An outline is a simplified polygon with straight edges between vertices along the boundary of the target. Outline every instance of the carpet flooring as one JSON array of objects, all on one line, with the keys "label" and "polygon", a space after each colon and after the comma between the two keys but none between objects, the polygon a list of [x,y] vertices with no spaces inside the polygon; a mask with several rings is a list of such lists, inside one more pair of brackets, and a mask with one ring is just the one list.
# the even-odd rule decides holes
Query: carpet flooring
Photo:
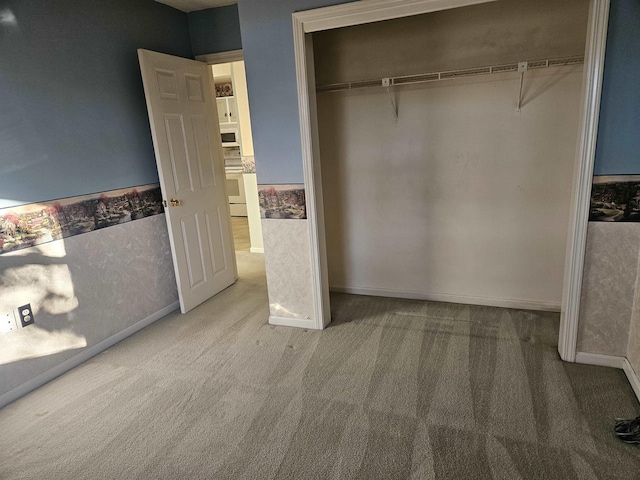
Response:
[{"label": "carpet flooring", "polygon": [[617,441],[612,430],[614,417],[632,417],[640,413],[638,404],[621,370],[562,363],[557,355],[558,314],[339,294],[332,295],[332,325],[323,332],[267,325],[268,309],[262,255],[238,252],[241,280],[187,315],[172,314],[0,411],[0,479],[580,479],[640,479],[640,448]]}]

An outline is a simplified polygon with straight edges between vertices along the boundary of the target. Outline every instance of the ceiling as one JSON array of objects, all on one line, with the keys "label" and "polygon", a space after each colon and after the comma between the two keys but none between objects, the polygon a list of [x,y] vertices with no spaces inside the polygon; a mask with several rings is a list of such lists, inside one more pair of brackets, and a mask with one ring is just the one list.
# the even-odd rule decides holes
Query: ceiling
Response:
[{"label": "ceiling", "polygon": [[184,12],[188,12],[232,4],[237,3],[237,0],[156,0],[155,1],[168,5]]}]

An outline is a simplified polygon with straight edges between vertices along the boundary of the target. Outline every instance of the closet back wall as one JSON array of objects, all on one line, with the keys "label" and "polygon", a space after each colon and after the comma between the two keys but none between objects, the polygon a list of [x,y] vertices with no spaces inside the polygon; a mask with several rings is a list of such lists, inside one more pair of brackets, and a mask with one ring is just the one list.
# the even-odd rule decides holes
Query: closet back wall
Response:
[{"label": "closet back wall", "polygon": [[[414,86],[394,87],[399,116],[396,121],[388,94],[382,89],[318,94],[318,111],[330,289],[340,291],[527,308],[560,309],[571,188],[582,84],[582,66],[530,71],[525,76],[522,111],[516,112],[520,75],[513,73],[468,78]],[[314,34],[317,84],[327,83],[583,54],[588,3],[572,1],[573,10],[544,1],[537,16],[528,2],[505,1],[497,18],[481,23],[486,35],[477,27],[468,30],[469,19],[482,17],[494,4],[458,9],[448,12]],[[388,46],[379,51],[375,42],[368,48],[370,38],[383,38]],[[408,65],[399,69],[396,57],[403,57]],[[359,61],[344,61],[356,51]],[[497,31],[504,42],[493,41]],[[343,49],[337,38],[347,41]],[[331,72],[331,63],[340,67]]]}]

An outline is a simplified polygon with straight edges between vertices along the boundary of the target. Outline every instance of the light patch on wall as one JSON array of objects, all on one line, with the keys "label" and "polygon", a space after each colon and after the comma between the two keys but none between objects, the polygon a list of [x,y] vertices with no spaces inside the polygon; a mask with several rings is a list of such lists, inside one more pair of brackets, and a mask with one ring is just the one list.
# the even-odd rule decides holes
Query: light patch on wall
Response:
[{"label": "light patch on wall", "polygon": [[85,337],[74,333],[69,330],[57,331],[52,332],[39,327],[37,325],[28,326],[28,334],[26,328],[13,333],[9,335],[4,335],[0,337],[0,365],[4,365],[10,363],[22,360],[41,357],[58,353],[69,350],[83,348],[87,346],[87,342]]},{"label": "light patch on wall", "polygon": [[10,199],[4,199],[0,198],[0,209],[2,209],[10,207],[19,206],[24,204],[26,203],[18,200]]},{"label": "light patch on wall", "polygon": [[39,314],[47,313],[49,317],[56,316],[66,323],[73,317],[67,315],[77,309],[78,303],[70,270],[64,260],[66,253],[63,240],[29,249],[10,253],[4,256],[0,265],[0,312],[15,312],[18,306],[29,303],[33,308],[36,324],[21,328],[14,332],[0,336],[0,365],[24,359],[40,357],[72,349],[84,348],[87,344],[85,336],[72,332],[72,325],[66,324],[53,326],[48,323],[44,326],[37,323]]},{"label": "light patch on wall", "polygon": [[270,303],[270,310],[274,316],[280,317],[293,318],[302,318],[309,319],[309,315],[304,315],[298,314],[286,308],[279,303]]},{"label": "light patch on wall", "polygon": [[17,18],[10,9],[4,9],[0,11],[0,24],[4,27],[12,27],[17,28],[18,26]]},{"label": "light patch on wall", "polygon": [[[0,268],[0,312],[10,311],[20,305],[28,303],[32,304],[36,315],[40,309],[55,315],[66,314],[76,309],[78,305],[78,300],[74,292],[74,287],[68,265],[62,260],[66,255],[63,241],[59,241],[24,251],[14,252],[6,257],[19,257],[21,264]],[[28,261],[31,256],[37,256],[32,261]]]}]

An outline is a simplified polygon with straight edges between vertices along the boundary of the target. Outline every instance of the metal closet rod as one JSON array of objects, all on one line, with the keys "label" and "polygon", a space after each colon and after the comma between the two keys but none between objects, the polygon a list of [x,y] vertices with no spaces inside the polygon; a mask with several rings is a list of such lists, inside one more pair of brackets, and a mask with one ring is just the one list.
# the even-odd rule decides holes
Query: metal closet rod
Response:
[{"label": "metal closet rod", "polygon": [[[501,65],[487,66],[456,70],[409,75],[393,77],[388,77],[389,86],[398,85],[404,85],[424,83],[458,78],[499,73],[514,72],[519,72],[519,65],[524,62],[517,62]],[[387,78],[330,84],[316,87],[317,93],[333,92],[374,87],[388,87],[384,82]],[[584,55],[579,56],[575,56],[525,62],[527,70],[546,68],[551,67],[575,65],[584,63]]]}]

